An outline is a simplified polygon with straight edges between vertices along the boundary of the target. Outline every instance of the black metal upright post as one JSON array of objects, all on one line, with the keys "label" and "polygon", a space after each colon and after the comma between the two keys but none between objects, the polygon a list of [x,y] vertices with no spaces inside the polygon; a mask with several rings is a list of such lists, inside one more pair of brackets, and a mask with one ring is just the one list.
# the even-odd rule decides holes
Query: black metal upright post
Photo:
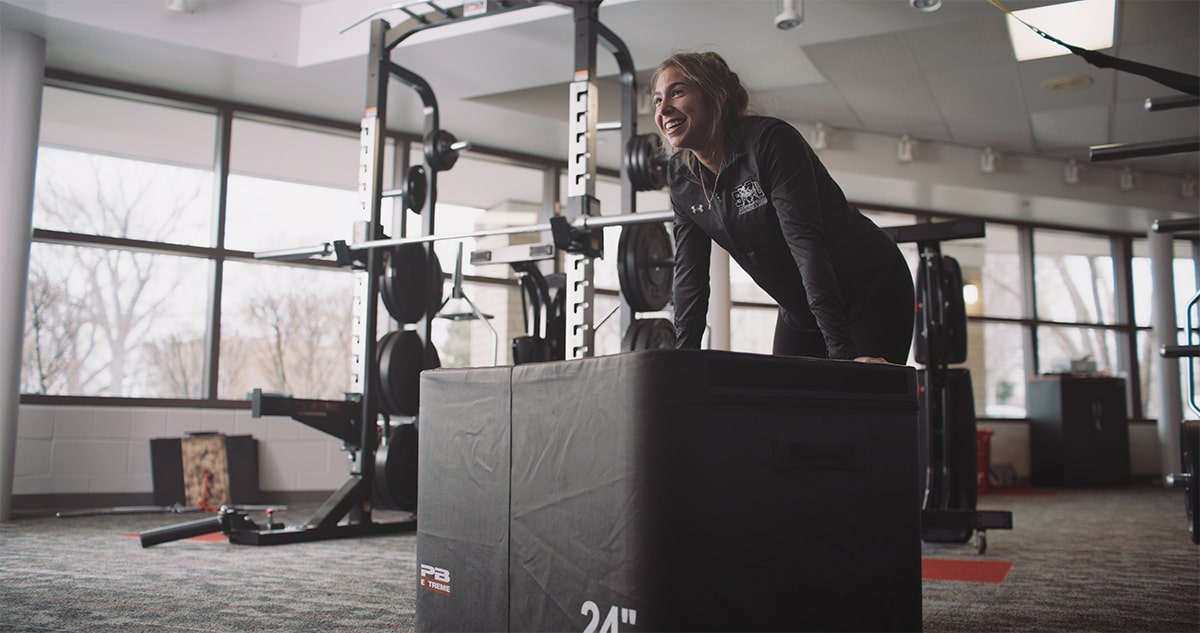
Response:
[{"label": "black metal upright post", "polygon": [[925,413],[930,436],[926,493],[923,509],[946,509],[949,498],[949,485],[948,460],[949,452],[945,413],[947,409],[945,379],[947,368],[943,351],[946,341],[944,300],[942,296],[941,280],[943,275],[940,245],[937,241],[923,241],[918,243],[924,282],[918,290],[918,295],[922,308],[921,334],[926,346],[925,375],[924,388],[920,400]]}]

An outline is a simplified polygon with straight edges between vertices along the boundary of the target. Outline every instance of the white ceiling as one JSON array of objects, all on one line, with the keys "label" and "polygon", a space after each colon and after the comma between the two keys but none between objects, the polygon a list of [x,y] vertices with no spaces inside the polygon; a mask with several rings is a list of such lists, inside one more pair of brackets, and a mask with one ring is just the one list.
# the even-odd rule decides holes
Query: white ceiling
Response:
[{"label": "white ceiling", "polygon": [[[936,13],[915,12],[905,0],[804,0],[805,26],[792,32],[775,29],[776,0],[606,0],[599,8],[600,20],[628,45],[642,81],[672,51],[705,49],[722,52],[749,88],[756,111],[789,119],[811,138],[817,122],[832,128],[831,146],[821,154],[852,199],[866,203],[1045,221],[1066,225],[1143,231],[1154,217],[1193,217],[1200,212],[1198,198],[1184,196],[1183,178],[1200,174],[1197,153],[1090,164],[1089,146],[1195,137],[1200,133],[1200,108],[1146,112],[1144,100],[1178,93],[1142,77],[1092,66],[1073,55],[1017,63],[1009,44],[1003,12],[984,0],[947,0]],[[368,22],[338,33],[387,3],[380,0],[191,0],[192,13],[166,12],[164,0],[0,0],[0,24],[45,36],[48,67],[354,122],[361,118],[366,94]],[[550,4],[418,33],[393,51],[392,60],[428,79],[438,97],[443,128],[476,144],[555,158],[566,157],[567,84],[573,69],[573,27],[569,10]],[[1200,0],[1118,0],[1116,42],[1108,55],[1200,75]],[[422,133],[422,109],[413,92],[393,81],[389,127]],[[1092,85],[1074,92],[1048,92],[1038,87],[1046,79],[1068,75],[1087,75]],[[484,185],[471,192],[440,191],[440,199],[491,207]],[[909,165],[896,162],[894,144],[905,133],[918,141],[917,159]],[[601,82],[601,120],[616,119],[617,90]],[[997,173],[980,175],[977,156],[987,146],[999,154]],[[1063,184],[1061,170],[1069,158],[1082,164],[1082,183]],[[617,167],[617,143],[600,144],[600,163]],[[597,54],[600,76],[616,74],[612,56],[602,49]],[[1125,166],[1136,173],[1136,190],[1122,192],[1117,183]],[[1050,0],[1006,0],[1012,10],[1057,3]],[[393,9],[378,15],[395,26],[405,23],[405,14]],[[644,116],[638,129],[651,132],[652,122]]]}]

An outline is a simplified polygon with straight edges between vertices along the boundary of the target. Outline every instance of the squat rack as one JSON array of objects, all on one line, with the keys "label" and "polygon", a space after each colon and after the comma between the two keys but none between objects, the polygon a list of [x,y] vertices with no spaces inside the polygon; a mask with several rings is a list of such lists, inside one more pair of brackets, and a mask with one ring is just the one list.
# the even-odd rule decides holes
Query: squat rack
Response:
[{"label": "squat rack", "polygon": [[[438,172],[451,168],[466,145],[440,127],[440,111],[431,85],[418,74],[391,61],[391,50],[411,36],[433,28],[542,5],[558,5],[572,9],[575,37],[574,66],[569,95],[568,182],[566,214],[554,217],[548,226],[524,227],[521,233],[551,229],[557,249],[566,252],[566,358],[582,358],[594,354],[594,258],[602,255],[602,238],[592,230],[602,226],[669,220],[667,212],[631,217],[636,211],[636,185],[627,169],[621,170],[622,204],[627,213],[602,219],[595,192],[597,115],[596,46],[603,45],[617,60],[622,92],[620,129],[623,147],[631,147],[636,136],[636,77],[630,52],[624,42],[598,20],[598,9],[603,0],[492,0],[468,2],[459,7],[444,8],[431,1],[418,0],[381,9],[403,11],[411,18],[395,28],[383,19],[371,19],[366,104],[361,125],[359,193],[368,220],[353,244],[327,243],[315,249],[295,249],[255,255],[260,259],[284,259],[336,253],[340,262],[355,268],[353,315],[351,391],[345,401],[304,400],[255,392],[251,395],[253,416],[284,415],[343,440],[351,456],[350,478],[322,504],[308,524],[289,527],[268,526],[263,530],[236,510],[224,509],[218,517],[142,533],[143,546],[220,530],[235,544],[264,545],[409,531],[415,529],[416,519],[381,524],[372,519],[380,413],[377,327],[381,277],[386,248],[412,242],[424,243],[427,264],[434,265],[433,241],[453,237],[434,235]],[[381,230],[382,199],[396,194],[383,190],[384,154],[387,126],[388,86],[393,77],[414,90],[422,100],[424,117],[423,171],[411,171],[406,187],[424,192],[404,191],[399,194],[412,202],[420,198],[421,237],[386,238]],[[432,319],[439,306],[429,306],[416,325],[427,352],[432,352]],[[408,8],[419,5],[431,8],[421,15]],[[644,160],[638,162],[643,171],[653,168]],[[644,183],[647,173],[634,174]]]}]

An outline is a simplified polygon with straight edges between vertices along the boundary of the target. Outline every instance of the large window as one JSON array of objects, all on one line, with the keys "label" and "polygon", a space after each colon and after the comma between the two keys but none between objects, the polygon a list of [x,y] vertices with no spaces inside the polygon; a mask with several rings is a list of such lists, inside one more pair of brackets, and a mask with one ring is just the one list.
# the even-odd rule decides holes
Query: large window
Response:
[{"label": "large window", "polygon": [[[356,225],[367,219],[359,190],[361,147],[357,127],[231,105],[211,106],[63,83],[45,89],[37,178],[21,388],[26,394],[242,400],[253,387],[305,398],[339,399],[351,387],[352,315],[356,275],[328,262],[258,260],[251,254],[353,239]],[[1131,403],[1131,412],[1157,415],[1155,379],[1157,344],[1150,335],[1154,291],[1144,238],[1100,235],[987,222],[985,238],[949,240],[941,248],[961,264],[968,319],[968,359],[963,365],[972,372],[978,416],[1023,417],[1028,374],[1088,368],[1137,380],[1143,402]],[[436,234],[454,234],[545,222],[553,197],[566,204],[565,167],[553,161],[472,150],[439,177]],[[453,277],[462,247],[462,291],[489,319],[433,319],[433,337],[444,367],[511,363],[511,341],[529,328],[511,266],[470,263],[472,250],[550,238],[543,233],[439,241],[434,245],[446,277]],[[770,353],[776,314],[774,302],[731,260],[731,346],[735,351]],[[621,352],[617,257],[621,228],[604,228],[605,256],[595,261],[596,355]],[[392,135],[385,141],[384,189],[404,187],[404,165],[421,163],[422,142],[414,136]],[[1194,243],[1177,240],[1174,267],[1176,321],[1183,328],[1185,304],[1197,287]],[[399,210],[394,197],[382,202],[383,232],[416,236],[429,218]],[[625,213],[619,178],[601,173],[594,188],[604,216]],[[637,194],[639,212],[669,210],[665,190]],[[879,226],[911,225],[918,216],[895,212],[867,212]],[[1129,289],[1113,253],[1121,253],[1132,243]],[[900,245],[912,271],[920,262],[915,244]],[[377,334],[399,327],[381,307]],[[548,260],[540,266],[549,275],[562,263]],[[466,310],[462,302],[446,304],[446,313]],[[639,318],[670,318],[668,310]],[[228,124],[230,146],[220,143]]]},{"label": "large window", "polygon": [[[1036,311],[1039,319],[1064,323],[1116,324],[1114,271],[1110,239],[1084,236],[1054,231],[1040,230],[1035,232],[1035,257]],[[1083,356],[1101,353],[1101,349],[1086,344],[1074,350]]]},{"label": "large window", "polygon": [[1057,231],[1041,230],[1034,232],[1036,314],[1039,321],[1053,323],[1038,328],[1038,373],[1096,372],[1115,376],[1123,372],[1117,356],[1126,336],[1109,330],[1085,326],[1093,324],[1117,324],[1116,293],[1111,240],[1107,238],[1084,236]]},{"label": "large window", "polygon": [[139,252],[134,250],[36,243],[31,249],[21,392],[52,395],[88,395],[192,398],[202,396],[201,385],[208,263],[203,259]]},{"label": "large window", "polygon": [[233,121],[225,234],[226,248],[250,251],[274,250],[351,239],[354,222],[367,220],[358,191],[358,174],[355,166],[358,155],[359,139],[347,134],[325,133],[239,118]]},{"label": "large window", "polygon": [[339,270],[316,270],[306,267],[260,263],[230,262],[225,265],[221,322],[220,369],[218,398],[242,399],[254,388],[306,398],[341,399],[350,388],[351,364],[350,360],[353,293],[353,276]]},{"label": "large window", "polygon": [[213,209],[213,173],[207,170],[44,145],[39,150],[36,180],[34,221],[37,228],[107,237],[125,238],[190,245],[207,245],[211,242]]},{"label": "large window", "polygon": [[974,401],[977,415],[982,417],[1003,418],[1024,416],[1025,372],[1022,354],[1013,354],[1014,350],[1019,350],[1023,335],[1020,326],[1014,323],[1023,313],[1021,282],[1022,269],[1017,228],[988,222],[984,237],[947,241],[942,246],[942,252],[958,261],[963,277],[963,302],[968,319],[967,330],[968,355],[962,366],[971,372]]},{"label": "large window", "polygon": [[189,255],[189,247],[211,245],[214,202],[213,162],[216,122],[214,114],[48,87],[44,93],[43,120],[36,177],[33,225],[46,238],[31,247],[21,385],[22,392],[52,395],[89,395],[200,398],[211,262]]}]

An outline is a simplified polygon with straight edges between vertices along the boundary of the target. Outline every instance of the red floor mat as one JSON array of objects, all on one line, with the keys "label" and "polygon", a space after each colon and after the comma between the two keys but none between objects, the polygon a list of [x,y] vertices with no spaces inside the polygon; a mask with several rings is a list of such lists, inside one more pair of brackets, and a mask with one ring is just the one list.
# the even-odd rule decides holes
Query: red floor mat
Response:
[{"label": "red floor mat", "polygon": [[998,584],[1003,582],[1014,563],[1010,561],[943,559],[923,558],[922,563],[922,580],[933,580],[989,583]]}]

